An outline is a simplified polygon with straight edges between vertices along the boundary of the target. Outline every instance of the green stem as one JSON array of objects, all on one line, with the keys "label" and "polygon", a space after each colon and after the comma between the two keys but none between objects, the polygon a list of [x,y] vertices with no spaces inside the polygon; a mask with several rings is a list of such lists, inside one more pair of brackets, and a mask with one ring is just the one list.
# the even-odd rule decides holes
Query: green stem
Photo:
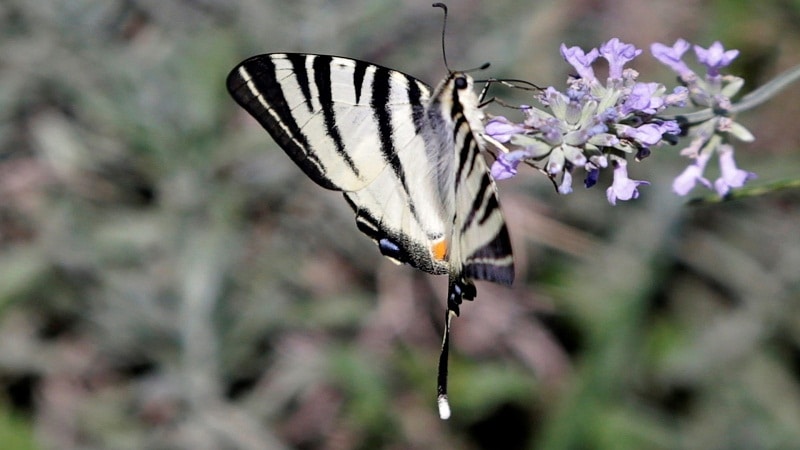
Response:
[{"label": "green stem", "polygon": [[[783,89],[800,78],[800,64],[784,72],[762,86],[742,97],[740,101],[734,104],[730,112],[732,114],[736,114],[756,107],[770,99]],[[667,120],[680,120],[690,126],[703,122],[712,118],[716,115],[712,108],[705,109],[687,114],[666,115],[662,117]]]},{"label": "green stem", "polygon": [[773,182],[768,184],[742,188],[733,190],[728,194],[721,197],[715,194],[711,194],[690,200],[689,204],[693,206],[699,206],[720,203],[726,201],[751,197],[758,197],[770,193],[786,190],[800,188],[800,179],[786,179]]}]

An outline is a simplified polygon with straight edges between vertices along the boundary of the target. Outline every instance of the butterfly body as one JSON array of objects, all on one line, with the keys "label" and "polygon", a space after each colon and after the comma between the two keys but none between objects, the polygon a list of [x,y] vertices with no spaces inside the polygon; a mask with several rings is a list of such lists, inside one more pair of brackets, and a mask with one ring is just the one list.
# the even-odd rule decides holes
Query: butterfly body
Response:
[{"label": "butterfly body", "polygon": [[475,297],[473,278],[511,285],[514,274],[512,254],[507,229],[500,209],[495,186],[480,151],[484,146],[482,118],[471,77],[461,72],[452,72],[432,90],[428,85],[404,73],[359,60],[325,55],[277,53],[250,57],[232,70],[227,80],[227,87],[234,99],[258,121],[293,160],[311,179],[324,188],[341,191],[355,213],[357,227],[375,242],[382,254],[397,262],[409,264],[428,273],[449,275],[448,308],[442,358],[440,362],[440,408],[442,395],[446,399],[442,367],[446,376],[447,346],[451,317],[458,314],[461,300]]}]

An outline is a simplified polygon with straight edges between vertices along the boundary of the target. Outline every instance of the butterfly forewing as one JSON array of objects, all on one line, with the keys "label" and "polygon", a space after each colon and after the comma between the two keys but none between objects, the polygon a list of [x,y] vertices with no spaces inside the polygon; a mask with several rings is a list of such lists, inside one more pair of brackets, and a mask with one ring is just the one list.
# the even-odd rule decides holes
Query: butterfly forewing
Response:
[{"label": "butterfly forewing", "polygon": [[[313,181],[329,189],[351,191],[362,188],[371,182],[388,162],[377,150],[381,148],[381,130],[373,105],[373,86],[378,86],[377,75],[382,85],[406,78],[397,72],[351,59],[318,55],[292,54],[270,54],[252,57],[239,65],[230,74],[227,81],[228,88],[235,100],[260,122],[276,141]],[[419,105],[429,90],[422,83],[415,84],[415,90],[384,88],[389,94],[378,99],[389,109],[411,118],[413,105]],[[393,77],[381,77],[384,72],[401,75]],[[396,136],[397,140],[410,139],[412,135]],[[411,98],[406,92],[417,93],[418,98]]]},{"label": "butterfly forewing", "polygon": [[376,65],[346,58],[318,55],[290,54],[271,54],[252,57],[233,69],[227,80],[228,88],[235,100],[254,116],[305,173],[323,187],[342,191],[357,214],[359,229],[375,240],[385,255],[431,273],[441,274],[449,272],[443,253],[438,256],[432,249],[448,238],[447,212],[443,211],[441,195],[436,186],[435,170],[440,150],[428,151],[429,124],[425,121],[425,109],[431,92],[428,86],[408,75]]}]

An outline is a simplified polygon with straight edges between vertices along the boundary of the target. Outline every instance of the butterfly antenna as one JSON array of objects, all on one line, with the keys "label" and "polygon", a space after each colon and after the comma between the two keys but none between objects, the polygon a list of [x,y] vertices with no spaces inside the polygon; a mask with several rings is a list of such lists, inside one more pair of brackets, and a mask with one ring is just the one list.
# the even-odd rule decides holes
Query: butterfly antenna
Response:
[{"label": "butterfly antenna", "polygon": [[438,2],[432,4],[432,7],[442,8],[444,16],[443,17],[441,38],[441,42],[443,61],[448,73],[452,73],[449,67],[446,56],[446,46],[445,44],[446,28],[448,12],[447,6],[443,3]]},{"label": "butterfly antenna", "polygon": [[502,106],[509,107],[516,109],[522,109],[521,107],[517,107],[506,103],[499,99],[500,98],[493,97],[488,100],[486,98],[488,91],[493,84],[499,84],[506,87],[514,89],[518,89],[526,91],[543,91],[543,89],[535,84],[526,80],[514,79],[507,79],[487,78],[489,79],[476,80],[477,83],[484,83],[484,86],[479,96],[480,105],[478,106],[482,107],[489,103],[496,102]]},{"label": "butterfly antenna", "polygon": [[[451,75],[453,72],[450,68],[446,56],[446,47],[445,42],[446,32],[446,28],[448,12],[447,6],[443,3],[436,2],[432,4],[433,7],[437,7],[442,9],[444,13],[442,28],[441,41],[442,53],[443,59],[446,69]],[[468,73],[487,69],[491,63],[487,62],[480,66],[458,72],[464,73]]]}]

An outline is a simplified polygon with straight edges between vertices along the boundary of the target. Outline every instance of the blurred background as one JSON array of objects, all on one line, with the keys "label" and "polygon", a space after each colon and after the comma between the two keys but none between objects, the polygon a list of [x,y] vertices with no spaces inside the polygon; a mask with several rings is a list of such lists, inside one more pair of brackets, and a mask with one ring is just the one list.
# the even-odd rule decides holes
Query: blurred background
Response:
[{"label": "blurred background", "polygon": [[[225,92],[224,79],[234,65],[253,54],[287,51],[339,54],[393,67],[434,84],[445,75],[440,49],[441,12],[428,1],[126,0],[4,0],[0,5],[0,444],[5,449],[788,449],[800,446],[800,190],[769,187],[799,176],[800,92],[796,86],[738,119],[758,137],[753,144],[736,143],[738,165],[760,175],[751,185],[767,189],[736,201],[691,203],[670,193],[671,180],[689,163],[676,154],[682,146],[658,148],[648,160],[629,164],[631,178],[651,180],[638,200],[611,207],[605,199],[606,177],[595,188],[560,197],[545,177],[530,169],[499,186],[517,260],[517,282],[510,289],[483,283],[454,324],[450,372],[451,420],[439,421],[435,403],[435,379],[444,310],[445,280],[389,263],[357,229],[342,196],[315,186]],[[685,0],[650,2],[628,0],[452,1],[447,40],[449,65],[461,69],[492,61],[486,76],[521,78],[562,88],[571,69],[558,55],[560,42],[592,48],[614,36],[646,50],[633,64],[643,79],[674,85],[674,75],[649,56],[649,44],[683,38],[707,47],[715,40],[742,51],[729,72],[745,77],[748,91],[800,62],[800,5],[797,1]],[[519,92],[499,92],[506,100],[531,103]],[[717,178],[716,162],[706,175]]]}]

